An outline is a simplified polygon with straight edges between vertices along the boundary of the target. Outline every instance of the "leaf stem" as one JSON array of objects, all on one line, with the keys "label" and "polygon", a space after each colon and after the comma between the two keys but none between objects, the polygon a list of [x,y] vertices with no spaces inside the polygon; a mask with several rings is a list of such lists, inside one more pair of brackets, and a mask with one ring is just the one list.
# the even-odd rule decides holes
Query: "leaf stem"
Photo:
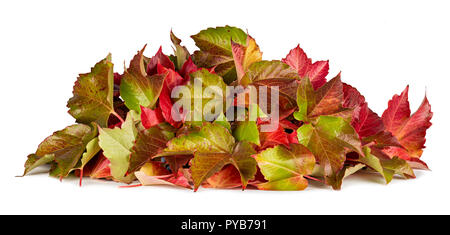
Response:
[{"label": "leaf stem", "polygon": [[304,175],[304,179],[305,178],[319,182],[324,183],[324,182],[316,178],[310,176]]}]

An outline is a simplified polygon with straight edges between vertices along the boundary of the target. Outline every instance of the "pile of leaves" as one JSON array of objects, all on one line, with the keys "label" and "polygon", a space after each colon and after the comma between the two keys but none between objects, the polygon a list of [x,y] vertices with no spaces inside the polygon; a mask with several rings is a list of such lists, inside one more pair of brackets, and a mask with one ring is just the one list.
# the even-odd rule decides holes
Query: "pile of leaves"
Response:
[{"label": "pile of leaves", "polygon": [[[291,50],[283,60],[262,61],[262,53],[254,39],[242,30],[228,26],[206,29],[191,37],[199,49],[191,54],[171,31],[174,54],[167,56],[160,50],[152,57],[143,56],[145,47],[135,55],[123,74],[114,73],[110,55],[96,64],[89,73],[80,74],[74,86],[73,96],[68,102],[69,113],[76,119],[76,123],[52,134],[41,143],[34,154],[29,155],[25,165],[25,175],[38,166],[50,164],[50,175],[62,179],[72,174],[80,177],[80,185],[83,177],[110,180],[130,184],[138,180],[140,185],[169,185],[197,189],[201,186],[208,188],[243,188],[250,187],[265,190],[304,190],[310,180],[318,181],[335,189],[340,189],[344,178],[359,171],[366,171],[381,175],[388,184],[396,174],[408,178],[416,178],[413,169],[429,169],[420,158],[424,148],[426,131],[431,125],[432,112],[426,96],[416,113],[411,114],[408,98],[408,87],[399,95],[394,95],[381,117],[371,110],[364,98],[356,88],[342,82],[340,74],[328,80],[329,61],[312,61],[299,46]],[[204,85],[217,85],[223,87],[227,85],[278,87],[280,112],[277,130],[270,132],[260,132],[263,119],[229,122],[224,112],[211,122],[190,122],[176,121],[171,111],[174,103],[170,95],[175,87],[180,85],[193,86],[193,79],[200,79]],[[247,102],[233,107],[248,110],[251,104]]]}]

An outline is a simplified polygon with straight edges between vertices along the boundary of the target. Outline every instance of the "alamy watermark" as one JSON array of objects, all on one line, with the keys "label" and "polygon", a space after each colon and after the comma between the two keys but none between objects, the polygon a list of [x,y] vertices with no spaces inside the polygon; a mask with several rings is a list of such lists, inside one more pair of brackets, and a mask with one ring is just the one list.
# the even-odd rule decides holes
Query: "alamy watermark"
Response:
[{"label": "alamy watermark", "polygon": [[196,78],[187,85],[177,86],[171,91],[171,97],[175,102],[171,111],[172,117],[176,122],[185,121],[213,121],[224,112],[228,121],[260,121],[260,132],[270,132],[274,131],[278,128],[279,112],[279,90],[277,86],[268,87],[266,86],[254,86],[250,85],[246,87],[239,86],[204,85],[202,80]]}]

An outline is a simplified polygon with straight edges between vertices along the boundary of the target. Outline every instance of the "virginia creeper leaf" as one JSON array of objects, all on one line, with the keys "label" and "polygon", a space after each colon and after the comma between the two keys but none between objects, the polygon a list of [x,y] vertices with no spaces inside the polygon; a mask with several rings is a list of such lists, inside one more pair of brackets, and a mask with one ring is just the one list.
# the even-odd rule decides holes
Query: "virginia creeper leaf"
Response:
[{"label": "virginia creeper leaf", "polygon": [[315,91],[313,88],[311,83],[308,78],[303,79],[300,84],[297,91],[297,104],[300,110],[294,114],[295,118],[300,121],[309,122],[314,120],[323,115],[332,116],[340,116],[348,119],[351,115],[351,110],[347,110],[342,106],[343,102],[343,89],[340,74]]},{"label": "virginia creeper leaf", "polygon": [[73,97],[68,102],[67,106],[70,110],[69,113],[76,119],[78,123],[89,124],[95,122],[102,127],[106,127],[111,113],[114,113],[113,100],[114,80],[113,69],[113,65],[111,62],[111,55],[108,55],[105,59],[99,62],[92,68],[90,73],[84,74],[80,74],[73,88]]},{"label": "virginia creeper leaf", "polygon": [[395,95],[389,102],[388,109],[383,113],[382,118],[387,130],[391,132],[399,141],[400,143],[405,149],[394,147],[390,147],[386,151],[391,157],[396,156],[408,160],[411,158],[420,158],[423,152],[424,145],[426,140],[425,138],[427,129],[432,125],[430,121],[433,115],[431,111],[431,107],[426,96],[423,101],[418,110],[412,115],[411,114],[408,98],[408,94],[409,86],[402,93],[401,95]]},{"label": "virginia creeper leaf", "polygon": [[140,107],[153,108],[161,92],[164,80],[164,75],[158,75],[148,76],[144,65],[143,56],[145,46],[142,50],[137,53],[131,61],[128,69],[124,73],[121,83],[120,88],[120,93],[126,105],[130,110],[134,110],[139,113],[141,111]]},{"label": "virginia creeper leaf", "polygon": [[239,85],[242,78],[251,64],[258,62],[262,60],[262,51],[261,53],[258,45],[257,45],[255,40],[250,36],[248,34],[245,46],[238,43],[232,42],[232,50],[234,61],[236,68],[238,80]]},{"label": "virginia creeper leaf", "polygon": [[279,145],[273,148],[267,149],[256,155],[256,160],[261,171],[265,178],[268,182],[258,185],[258,189],[269,190],[302,190],[306,188],[308,184],[308,182],[303,176],[311,174],[314,168],[316,160],[311,152],[307,148],[300,144],[290,144],[290,150],[283,146]]},{"label": "virginia creeper leaf", "polygon": [[324,170],[326,176],[330,176],[338,172],[342,169],[345,159],[346,152],[350,149],[362,154],[361,143],[356,132],[350,124],[341,117],[323,116],[319,117],[316,125],[310,124],[305,124],[298,129],[298,135],[299,143],[307,147],[314,155]]},{"label": "virginia creeper leaf", "polygon": [[260,145],[259,131],[257,126],[256,121],[245,121],[237,123],[237,127],[233,130],[233,135],[237,141],[247,141],[253,143],[257,145]]},{"label": "virginia creeper leaf", "polygon": [[137,130],[135,126],[135,122],[130,113],[127,118],[120,128],[117,127],[113,129],[105,128],[101,128],[99,131],[99,144],[102,149],[105,156],[111,163],[110,165],[112,177],[116,180],[126,182],[130,182],[130,178],[133,176],[126,176],[130,163],[131,150],[134,144],[135,139],[137,134]]},{"label": "virginia creeper leaf", "polygon": [[137,170],[150,160],[157,154],[165,148],[168,140],[160,128],[156,127],[152,127],[152,128],[144,130],[138,132],[134,145],[131,151],[130,164],[128,172],[133,172]]},{"label": "virginia creeper leaf", "polygon": [[309,78],[314,89],[317,89],[326,83],[326,76],[328,75],[329,65],[328,61],[318,61],[313,64],[310,58],[308,58],[305,52],[300,48],[300,44],[298,46],[290,51],[286,58],[285,57],[282,61],[287,64],[292,68],[296,70],[301,78]]},{"label": "virginia creeper leaf", "polygon": [[193,59],[198,66],[208,68],[215,67],[215,72],[224,78],[224,81],[228,84],[237,79],[236,71],[232,53],[231,40],[239,44],[246,45],[247,35],[245,32],[238,28],[227,26],[223,27],[209,28],[198,33],[198,34],[191,36],[199,50],[194,52]]}]

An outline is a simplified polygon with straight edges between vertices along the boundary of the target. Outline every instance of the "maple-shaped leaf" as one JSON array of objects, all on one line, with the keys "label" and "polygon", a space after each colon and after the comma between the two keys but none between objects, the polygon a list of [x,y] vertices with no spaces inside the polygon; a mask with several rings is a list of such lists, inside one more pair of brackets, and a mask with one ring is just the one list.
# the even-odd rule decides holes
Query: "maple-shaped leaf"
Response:
[{"label": "maple-shaped leaf", "polygon": [[153,108],[157,101],[162,89],[165,76],[156,74],[150,77],[146,72],[143,59],[143,53],[145,49],[145,45],[142,50],[137,53],[131,61],[128,69],[124,73],[121,83],[120,88],[120,92],[121,96],[125,102],[125,104],[130,110],[134,110],[139,113],[141,111],[140,107]]},{"label": "maple-shaped leaf", "polygon": [[433,115],[431,111],[431,107],[426,96],[419,108],[412,116],[408,99],[408,93],[409,87],[407,87],[400,95],[396,95],[389,101],[388,108],[382,115],[382,119],[387,130],[391,132],[398,140],[404,149],[396,147],[389,147],[385,152],[392,157],[397,156],[403,159],[409,160],[413,158],[420,158],[423,152],[424,145],[426,140],[425,138],[427,129],[432,125],[430,121]]},{"label": "maple-shaped leaf", "polygon": [[113,129],[105,128],[101,128],[99,131],[99,144],[102,150],[104,155],[110,162],[111,173],[114,179],[118,181],[129,183],[133,178],[132,174],[126,176],[128,170],[130,165],[130,160],[131,150],[134,144],[137,133],[137,130],[135,126],[135,121],[130,112],[125,121],[120,128],[117,127]]},{"label": "maple-shaped leaf", "polygon": [[207,179],[222,169],[226,164],[232,164],[239,172],[241,176],[241,180],[244,190],[246,187],[249,180],[253,179],[257,169],[255,159],[250,156],[257,153],[248,142],[239,142],[232,151],[224,153],[218,152],[201,152],[199,151],[195,152],[191,168],[195,191]]},{"label": "maple-shaped leaf", "polygon": [[64,129],[53,133],[53,134],[45,139],[38,147],[36,153],[29,156],[25,166],[25,170],[24,175],[28,173],[33,169],[37,167],[54,161],[55,168],[59,169],[53,175],[62,179],[67,176],[70,172],[74,170],[82,155],[85,151],[88,144],[97,134],[97,128],[88,125],[80,124],[75,124]]},{"label": "maple-shaped leaf", "polygon": [[258,62],[262,60],[262,53],[259,48],[254,39],[249,35],[247,37],[246,44],[242,45],[233,41],[232,42],[232,51],[235,64],[237,73],[238,83],[239,85],[242,78],[251,64]]},{"label": "maple-shaped leaf", "polygon": [[152,57],[148,63],[147,68],[147,74],[150,75],[150,76],[158,73],[158,65],[160,65],[168,69],[176,70],[175,69],[175,67],[173,63],[168,56],[163,53],[162,51],[162,47],[161,46],[155,56]]},{"label": "maple-shaped leaf", "polygon": [[283,146],[279,145],[273,148],[267,149],[256,155],[255,158],[262,173],[268,182],[257,185],[259,189],[268,190],[302,190],[306,188],[309,182],[303,177],[306,175],[310,175],[313,171],[316,161],[312,153],[307,148],[300,144],[291,144],[289,149]]},{"label": "maple-shaped leaf", "polygon": [[350,150],[352,150],[362,154],[360,139],[355,131],[349,122],[340,117],[324,116],[320,116],[316,124],[305,124],[298,129],[298,135],[299,143],[307,147],[314,155],[324,170],[326,176],[331,176],[341,170],[346,159],[345,154]]},{"label": "maple-shaped leaf", "polygon": [[144,130],[138,132],[134,145],[131,151],[130,163],[128,172],[133,172],[137,170],[152,159],[156,155],[165,148],[168,140],[167,137],[160,128],[156,127],[152,127],[152,128]]},{"label": "maple-shaped leaf", "polygon": [[194,62],[200,67],[210,68],[214,67],[217,74],[223,77],[227,85],[237,79],[236,70],[233,57],[231,42],[232,39],[237,44],[246,45],[247,35],[243,30],[238,28],[229,26],[225,26],[226,27],[209,28],[198,33],[198,34],[191,36],[199,50],[194,52],[193,57]]},{"label": "maple-shaped leaf", "polygon": [[309,122],[313,121],[319,117],[324,115],[329,116],[338,116],[346,118],[350,118],[352,114],[352,110],[347,109],[343,107],[343,99],[344,95],[340,74],[315,91],[308,77],[303,79],[297,89],[297,103],[299,110],[294,115],[295,118],[300,121]]},{"label": "maple-shaped leaf", "polygon": [[285,57],[282,61],[287,64],[291,67],[296,70],[301,78],[309,78],[311,82],[314,89],[317,89],[326,83],[326,76],[328,75],[329,65],[329,61],[318,61],[313,64],[311,60],[306,54],[300,47],[300,45],[290,51],[286,58]]},{"label": "maple-shaped leaf", "polygon": [[181,42],[182,42],[171,30],[170,35],[170,37],[172,42],[174,46],[174,48],[173,48],[176,59],[176,63],[175,64],[177,69],[180,71],[190,56],[190,54],[186,47],[185,46],[181,46]]},{"label": "maple-shaped leaf", "polygon": [[232,164],[240,171],[243,187],[245,188],[249,180],[253,177],[256,172],[256,163],[251,156],[256,153],[252,146],[246,142],[240,142],[235,145],[235,140],[228,129],[219,124],[205,122],[200,130],[181,135],[169,141],[167,147],[164,151],[163,155],[170,159],[170,155],[185,155],[194,154],[194,158],[191,162],[192,164],[191,168],[195,191],[207,179],[222,169],[226,164]]},{"label": "maple-shaped leaf", "polygon": [[70,110],[69,113],[76,119],[78,123],[89,124],[95,122],[102,127],[106,127],[110,115],[115,113],[113,105],[114,76],[113,73],[113,65],[111,61],[111,55],[108,55],[105,59],[99,62],[92,68],[90,73],[84,74],[80,74],[73,88],[73,97],[68,102],[67,106]]},{"label": "maple-shaped leaf", "polygon": [[233,135],[237,141],[247,141],[251,143],[253,143],[257,145],[260,145],[260,135],[256,121],[244,121],[242,122],[238,122],[236,127],[233,131]]},{"label": "maple-shaped leaf", "polygon": [[[271,106],[270,104],[272,89],[278,90],[279,98],[279,115],[281,119],[290,115],[295,110],[296,106],[295,98],[296,96],[296,90],[298,85],[297,81],[299,78],[296,72],[287,65],[279,61],[262,61],[251,64],[241,81],[242,86],[253,85],[257,90],[258,100],[268,100],[266,105],[260,103],[260,108],[263,110],[267,110],[268,113],[271,113]],[[261,93],[265,88],[267,94]]]}]

